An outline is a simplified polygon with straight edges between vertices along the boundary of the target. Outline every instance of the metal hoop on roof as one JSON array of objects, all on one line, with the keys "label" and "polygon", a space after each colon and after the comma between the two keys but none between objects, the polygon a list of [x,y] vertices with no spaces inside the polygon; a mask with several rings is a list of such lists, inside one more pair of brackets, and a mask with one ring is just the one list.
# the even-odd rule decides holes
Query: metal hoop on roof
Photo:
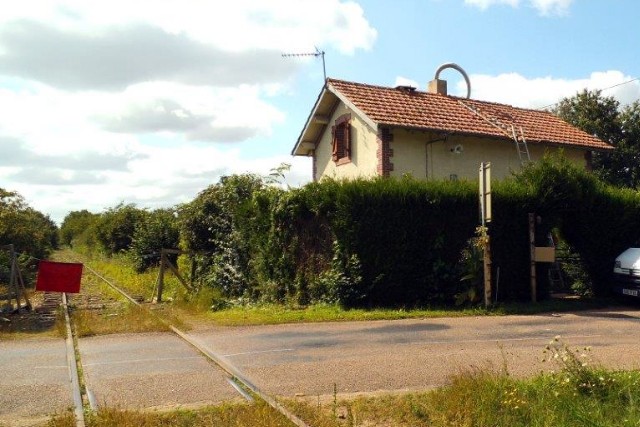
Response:
[{"label": "metal hoop on roof", "polygon": [[441,65],[440,65],[436,71],[434,79],[438,80],[440,72],[447,68],[451,68],[456,70],[461,73],[464,78],[467,85],[467,94],[466,98],[469,99],[471,92],[471,87],[470,80],[467,74],[458,64],[452,63],[446,63]]}]

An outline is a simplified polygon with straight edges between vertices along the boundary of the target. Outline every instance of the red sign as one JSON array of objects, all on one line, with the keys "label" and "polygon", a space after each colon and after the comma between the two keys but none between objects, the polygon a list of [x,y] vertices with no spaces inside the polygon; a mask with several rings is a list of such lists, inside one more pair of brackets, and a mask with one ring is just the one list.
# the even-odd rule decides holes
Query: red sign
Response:
[{"label": "red sign", "polygon": [[81,263],[68,263],[45,261],[40,261],[39,263],[36,287],[37,291],[61,292],[72,293],[79,293],[83,266]]}]

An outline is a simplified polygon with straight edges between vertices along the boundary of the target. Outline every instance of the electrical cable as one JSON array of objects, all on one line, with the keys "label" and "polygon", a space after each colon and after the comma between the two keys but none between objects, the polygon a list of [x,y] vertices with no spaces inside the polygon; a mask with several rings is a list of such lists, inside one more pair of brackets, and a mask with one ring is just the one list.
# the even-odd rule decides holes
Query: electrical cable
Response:
[{"label": "electrical cable", "polygon": [[[607,87],[600,89],[594,89],[601,92],[607,90],[620,86],[640,80],[640,77],[637,77],[630,80],[626,81]],[[558,104],[563,101],[559,101],[542,107],[537,108],[537,110],[545,110],[550,107],[554,106]]]}]

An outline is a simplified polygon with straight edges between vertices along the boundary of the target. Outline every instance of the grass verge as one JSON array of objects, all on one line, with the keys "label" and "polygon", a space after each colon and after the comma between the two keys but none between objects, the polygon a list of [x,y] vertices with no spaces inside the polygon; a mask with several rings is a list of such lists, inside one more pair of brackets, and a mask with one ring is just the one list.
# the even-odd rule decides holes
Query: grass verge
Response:
[{"label": "grass verge", "polygon": [[[166,274],[164,300],[173,303],[157,305],[163,314],[183,319],[187,323],[210,323],[222,326],[256,325],[311,322],[355,321],[366,320],[392,320],[401,319],[524,314],[577,311],[605,307],[615,304],[613,300],[603,299],[551,299],[532,304],[527,302],[519,303],[497,304],[491,308],[477,307],[468,308],[446,307],[432,307],[413,309],[354,309],[346,310],[334,305],[315,305],[304,307],[274,304],[231,304],[213,290],[203,290],[197,295],[188,295],[179,283],[171,274]],[[150,300],[153,294],[157,277],[157,268],[141,274],[136,273],[126,257],[102,258],[96,257],[85,262],[126,290]],[[211,311],[212,305],[221,309]]]},{"label": "grass verge", "polygon": [[[239,403],[232,403],[202,408],[195,410],[177,410],[165,412],[153,411],[134,411],[109,408],[101,409],[95,414],[87,417],[86,422],[87,427],[128,427],[155,426],[176,427],[181,426],[204,427],[214,426],[279,427],[292,427],[291,422],[265,403],[257,402],[253,404]],[[52,418],[46,426],[50,427],[75,427],[75,421],[67,412]]]},{"label": "grass verge", "polygon": [[357,398],[349,401],[337,400],[333,403],[319,405],[310,401],[294,400],[287,401],[287,406],[314,427],[374,426],[417,427],[442,427],[503,426],[518,427],[595,426],[628,427],[640,425],[640,407],[636,404],[640,398],[640,371],[610,371],[593,369],[588,372],[593,381],[586,383],[580,378],[564,372],[553,374],[542,374],[532,379],[520,380],[512,378],[505,374],[486,371],[471,371],[455,376],[447,386],[430,392]]}]

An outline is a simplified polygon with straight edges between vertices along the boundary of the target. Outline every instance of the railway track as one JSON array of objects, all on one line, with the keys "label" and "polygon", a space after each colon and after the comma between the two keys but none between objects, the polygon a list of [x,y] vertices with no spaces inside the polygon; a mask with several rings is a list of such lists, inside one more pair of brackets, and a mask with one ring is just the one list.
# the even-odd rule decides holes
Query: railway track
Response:
[{"label": "railway track", "polygon": [[[285,408],[272,397],[263,391],[234,366],[186,332],[177,328],[156,312],[141,304],[144,299],[138,296],[133,296],[94,269],[84,264],[85,269],[118,293],[128,304],[132,304],[144,310],[151,316],[156,318],[178,337],[196,350],[212,364],[212,369],[220,370],[225,376],[227,381],[240,396],[249,401],[260,399],[287,418],[294,425],[301,427],[310,427],[309,425]],[[80,353],[78,345],[78,338],[73,335],[66,294],[62,296],[62,304],[64,308],[67,333],[67,349],[69,369],[73,391],[77,427],[85,427],[84,415],[85,411],[95,411],[97,407],[93,393],[87,388],[86,383],[78,373],[82,371],[82,362],[78,357]],[[107,305],[120,303],[111,298],[105,298],[95,295],[84,295],[80,294],[73,297],[74,305],[78,302],[78,307],[90,310],[103,310]]]}]

